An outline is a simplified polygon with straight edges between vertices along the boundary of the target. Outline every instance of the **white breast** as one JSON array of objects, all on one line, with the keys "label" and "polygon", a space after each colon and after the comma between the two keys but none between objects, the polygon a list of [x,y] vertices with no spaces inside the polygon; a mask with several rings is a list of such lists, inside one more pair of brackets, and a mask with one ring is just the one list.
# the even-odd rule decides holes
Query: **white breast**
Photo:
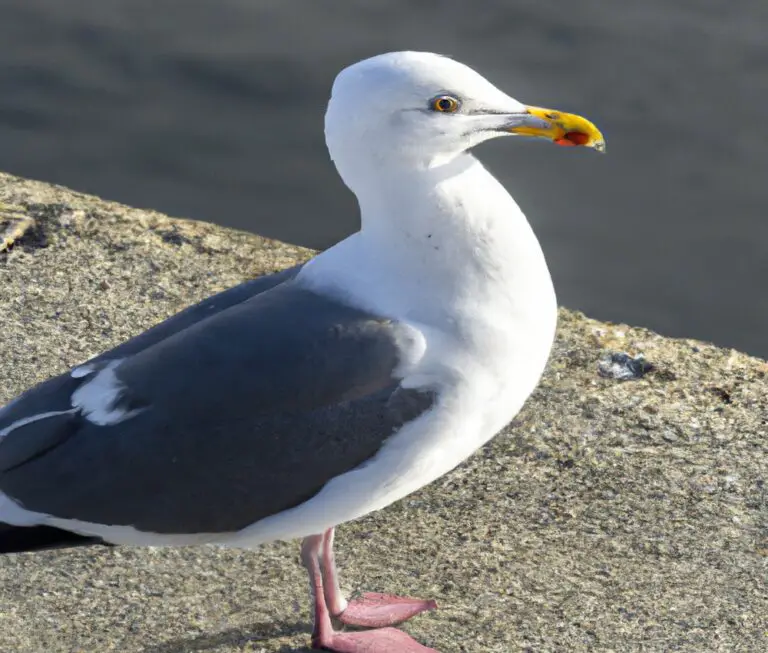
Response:
[{"label": "white breast", "polygon": [[403,216],[402,197],[389,207],[390,223],[383,223],[385,207],[367,207],[378,217],[363,219],[364,230],[314,259],[299,275],[298,281],[374,312],[409,324],[423,334],[426,345],[423,356],[402,381],[408,387],[438,387],[437,405],[392,436],[378,454],[363,467],[333,479],[312,500],[282,514],[269,517],[227,540],[226,544],[243,547],[274,539],[291,539],[315,533],[389,505],[450,471],[499,431],[517,413],[537,383],[545,365],[553,339],[556,320],[556,303],[551,281],[539,244],[518,206],[480,164],[467,166],[457,187],[455,179],[442,182],[423,198],[406,197],[406,204],[419,207],[416,215]]}]

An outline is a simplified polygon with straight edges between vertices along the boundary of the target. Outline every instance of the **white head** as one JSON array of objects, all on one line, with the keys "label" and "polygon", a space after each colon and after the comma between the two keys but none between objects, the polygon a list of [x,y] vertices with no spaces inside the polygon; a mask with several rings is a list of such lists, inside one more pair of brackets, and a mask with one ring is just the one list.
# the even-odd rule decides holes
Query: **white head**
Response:
[{"label": "white head", "polygon": [[335,80],[325,119],[326,142],[330,153],[342,177],[350,187],[358,169],[383,168],[396,162],[398,169],[417,169],[430,168],[449,161],[479,143],[502,135],[519,134],[543,136],[562,143],[603,148],[602,134],[585,119],[570,114],[527,106],[507,95],[469,67],[441,55],[417,52],[395,52],[379,55],[359,62],[343,70]]}]

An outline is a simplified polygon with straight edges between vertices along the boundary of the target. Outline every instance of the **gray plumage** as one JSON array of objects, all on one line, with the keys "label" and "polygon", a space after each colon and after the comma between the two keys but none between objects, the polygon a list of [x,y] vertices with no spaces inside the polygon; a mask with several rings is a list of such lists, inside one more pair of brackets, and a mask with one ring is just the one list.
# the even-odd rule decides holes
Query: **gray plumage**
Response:
[{"label": "gray plumage", "polygon": [[[200,303],[92,361],[93,371],[76,378],[67,373],[38,385],[0,413],[0,432],[25,417],[57,411],[62,413],[15,426],[0,443],[0,489],[27,509],[58,517],[111,525],[130,525],[142,531],[161,533],[230,533],[312,498],[330,479],[358,467],[375,454],[390,435],[428,409],[436,401],[432,391],[401,388],[396,372],[414,338],[405,325],[372,315],[302,287],[295,279],[296,269],[254,281]],[[100,426],[72,406],[72,395],[120,358],[113,370],[120,387],[107,409],[124,417]]]}]

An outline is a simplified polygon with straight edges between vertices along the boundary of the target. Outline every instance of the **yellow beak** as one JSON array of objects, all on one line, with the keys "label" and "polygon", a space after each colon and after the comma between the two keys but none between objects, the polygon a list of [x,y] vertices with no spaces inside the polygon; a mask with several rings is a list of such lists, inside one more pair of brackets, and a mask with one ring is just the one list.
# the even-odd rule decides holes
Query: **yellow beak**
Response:
[{"label": "yellow beak", "polygon": [[543,128],[538,120],[536,126],[523,124],[509,127],[508,131],[516,134],[548,138],[560,145],[589,147],[601,152],[605,152],[605,141],[601,132],[592,122],[580,116],[550,109],[529,106],[525,108],[528,113],[546,124]]}]

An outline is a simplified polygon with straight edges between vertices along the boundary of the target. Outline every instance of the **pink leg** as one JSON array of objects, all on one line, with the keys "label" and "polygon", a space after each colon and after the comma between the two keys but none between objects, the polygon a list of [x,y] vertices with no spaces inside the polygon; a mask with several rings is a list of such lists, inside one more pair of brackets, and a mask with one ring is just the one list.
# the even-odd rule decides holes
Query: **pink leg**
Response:
[{"label": "pink leg", "polygon": [[326,599],[320,562],[320,556],[325,561],[326,557],[323,551],[323,543],[326,536],[316,535],[305,538],[302,544],[302,561],[309,573],[311,594],[314,606],[314,623],[312,637],[312,648],[323,649],[339,653],[439,653],[433,649],[421,645],[405,633],[393,628],[382,628],[368,631],[341,633],[333,630]]},{"label": "pink leg", "polygon": [[314,621],[312,635],[312,642],[313,648],[327,648],[333,639],[334,633],[324,595],[322,574],[320,570],[318,557],[322,546],[322,536],[315,535],[305,538],[302,543],[301,552],[302,563],[309,573],[310,592],[314,607]]},{"label": "pink leg", "polygon": [[331,615],[348,625],[376,628],[395,625],[403,622],[424,611],[435,609],[437,605],[435,601],[377,593],[367,593],[349,603],[344,598],[340,590],[333,550],[334,529],[330,529],[323,534],[322,559],[321,564],[327,605]]},{"label": "pink leg", "polygon": [[343,613],[348,607],[348,603],[341,592],[333,548],[335,529],[331,528],[326,531],[322,537],[322,542],[321,567],[323,577],[325,596],[328,608],[332,616],[337,617]]}]

